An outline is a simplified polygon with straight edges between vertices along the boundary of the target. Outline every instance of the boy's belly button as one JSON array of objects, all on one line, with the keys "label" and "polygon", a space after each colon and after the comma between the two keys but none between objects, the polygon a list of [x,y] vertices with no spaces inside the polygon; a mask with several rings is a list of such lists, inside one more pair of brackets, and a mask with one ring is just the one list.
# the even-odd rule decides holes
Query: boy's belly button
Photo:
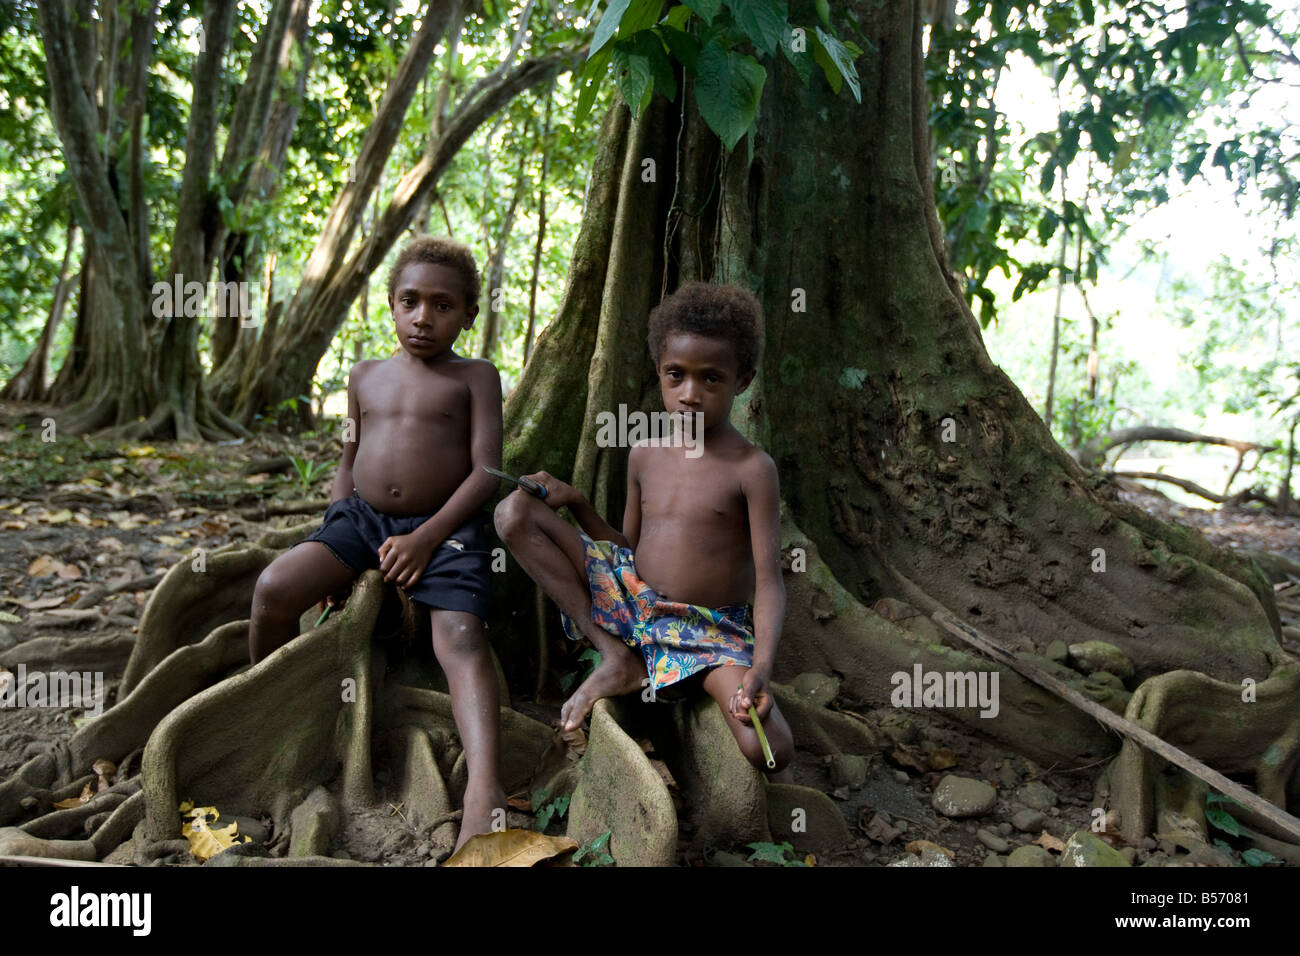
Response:
[{"label": "boy's belly button", "polygon": [[389,492],[390,496],[396,498],[401,498],[401,491],[400,487],[396,486],[389,486]]}]

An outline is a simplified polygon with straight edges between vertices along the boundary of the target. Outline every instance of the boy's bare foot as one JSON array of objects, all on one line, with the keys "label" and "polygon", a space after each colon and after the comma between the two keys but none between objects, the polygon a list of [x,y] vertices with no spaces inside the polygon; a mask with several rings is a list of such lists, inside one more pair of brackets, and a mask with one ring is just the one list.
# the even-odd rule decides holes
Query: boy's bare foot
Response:
[{"label": "boy's bare foot", "polygon": [[463,813],[458,838],[454,849],[459,850],[465,842],[475,835],[492,832],[493,824],[499,820],[498,829],[504,829],[507,804],[505,793],[498,784],[488,787],[480,787],[470,784],[466,790],[463,803]]},{"label": "boy's bare foot", "polygon": [[577,729],[590,713],[596,702],[602,698],[618,696],[640,690],[644,685],[647,675],[645,665],[640,655],[630,651],[605,657],[600,664],[565,703],[561,710],[561,731],[571,731]]}]

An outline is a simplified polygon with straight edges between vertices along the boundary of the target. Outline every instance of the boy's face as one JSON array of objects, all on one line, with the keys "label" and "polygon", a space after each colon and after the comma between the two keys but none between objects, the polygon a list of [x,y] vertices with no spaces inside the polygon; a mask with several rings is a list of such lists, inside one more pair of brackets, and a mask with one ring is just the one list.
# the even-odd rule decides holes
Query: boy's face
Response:
[{"label": "boy's face", "polygon": [[658,373],[665,410],[670,413],[702,414],[704,428],[708,430],[727,420],[735,397],[748,387],[754,375],[753,371],[740,375],[733,345],[728,340],[675,331],[666,337],[659,356]]},{"label": "boy's face", "polygon": [[445,265],[416,261],[404,267],[389,298],[397,334],[402,347],[414,358],[423,360],[440,357],[451,349],[461,331],[470,329],[478,310],[477,306],[466,306],[462,276],[458,271]]}]

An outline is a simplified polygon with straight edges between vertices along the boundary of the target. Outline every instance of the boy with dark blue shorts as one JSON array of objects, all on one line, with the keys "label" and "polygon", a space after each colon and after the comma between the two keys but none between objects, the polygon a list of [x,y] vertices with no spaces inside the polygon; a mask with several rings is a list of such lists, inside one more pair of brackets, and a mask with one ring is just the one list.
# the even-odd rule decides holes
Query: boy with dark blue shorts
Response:
[{"label": "boy with dark blue shorts", "polygon": [[348,387],[348,419],[342,457],[322,527],[270,564],[259,577],[254,595],[249,635],[251,660],[256,663],[297,635],[299,615],[318,602],[333,603],[361,572],[374,567],[407,592],[412,601],[430,607],[434,651],[448,679],[454,715],[466,756],[468,776],[458,847],[472,835],[489,831],[497,810],[504,814],[505,796],[499,782],[499,703],[496,676],[484,625],[490,587],[490,551],[483,508],[498,484],[481,466],[501,466],[502,412],[499,373],[490,362],[458,356],[452,349],[461,331],[471,328],[478,311],[479,274],[470,251],[459,243],[427,237],[415,240],[400,253],[389,279],[389,302],[402,352],[388,360],[359,362],[351,371]]}]

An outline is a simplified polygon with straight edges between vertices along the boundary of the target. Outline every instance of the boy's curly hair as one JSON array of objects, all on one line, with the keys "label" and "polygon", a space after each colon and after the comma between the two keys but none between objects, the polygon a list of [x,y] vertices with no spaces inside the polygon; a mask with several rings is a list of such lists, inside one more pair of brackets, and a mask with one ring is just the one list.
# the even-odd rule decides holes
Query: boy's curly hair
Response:
[{"label": "boy's curly hair", "polygon": [[466,308],[477,306],[480,293],[480,278],[478,268],[471,251],[466,245],[447,238],[424,236],[413,240],[402,249],[389,275],[388,284],[389,298],[393,296],[397,280],[406,266],[412,263],[421,262],[445,266],[459,272],[462,278]]},{"label": "boy's curly hair", "polygon": [[733,346],[739,367],[738,374],[742,376],[756,369],[762,353],[764,341],[763,316],[761,305],[752,293],[735,285],[698,282],[688,282],[667,297],[650,313],[648,327],[648,345],[651,356],[657,367],[665,341],[670,334],[684,332],[728,340]]}]

